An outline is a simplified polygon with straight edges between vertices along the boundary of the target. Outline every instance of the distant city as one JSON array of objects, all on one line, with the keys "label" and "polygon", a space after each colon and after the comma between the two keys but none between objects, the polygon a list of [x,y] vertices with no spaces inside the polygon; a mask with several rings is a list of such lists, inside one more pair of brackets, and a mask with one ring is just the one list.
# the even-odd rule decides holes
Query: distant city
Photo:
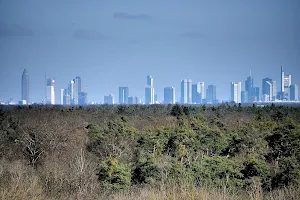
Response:
[{"label": "distant city", "polygon": [[[176,92],[175,87],[170,86],[164,88],[164,95],[163,102],[159,102],[155,93],[154,86],[154,79],[151,75],[147,75],[144,99],[138,96],[130,96],[129,87],[123,86],[119,86],[118,102],[116,102],[114,94],[105,95],[101,104],[174,104],[215,104],[224,103],[224,101],[216,98],[217,90],[217,85],[209,85],[205,88],[205,82],[197,82],[193,84],[191,79],[185,79],[181,80],[180,97],[179,101],[176,98]],[[244,90],[242,90],[242,82],[230,82],[230,101],[227,103],[240,103],[244,104],[248,103],[269,102],[299,102],[298,85],[292,83],[292,75],[285,74],[283,67],[281,65],[280,76],[280,84],[268,77],[263,79],[261,87],[254,87],[254,81],[251,72],[245,81]],[[21,80],[21,98],[17,103],[11,99],[6,102],[0,100],[0,104],[7,105],[18,105],[43,104],[54,105],[58,104],[63,105],[82,105],[95,104],[97,103],[88,101],[88,96],[87,92],[83,90],[81,77],[78,76],[66,83],[67,87],[59,90],[60,102],[55,101],[56,90],[54,78],[45,78],[45,93],[43,101],[39,102],[30,102],[30,76],[28,71],[24,69]]]}]

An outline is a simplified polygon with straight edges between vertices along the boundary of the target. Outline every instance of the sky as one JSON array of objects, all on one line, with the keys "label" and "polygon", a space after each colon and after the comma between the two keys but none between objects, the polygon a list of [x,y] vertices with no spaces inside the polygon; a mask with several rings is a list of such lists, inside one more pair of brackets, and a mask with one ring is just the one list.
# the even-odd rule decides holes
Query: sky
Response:
[{"label": "sky", "polygon": [[147,75],[153,75],[155,92],[158,96],[158,100],[163,100],[163,87],[176,87],[176,99],[180,99],[180,83],[182,79],[192,79],[193,83],[200,81],[206,85],[215,84],[217,88],[217,99],[230,100],[230,82],[242,82],[243,89],[245,80],[251,69],[254,80],[254,85],[261,87],[262,78],[270,77],[280,85],[280,66],[283,65],[285,73],[292,74],[292,83],[300,85],[300,0],[225,0],[204,0],[68,0],[0,0],[0,100],[8,101],[10,97],[16,101],[21,99],[21,78],[24,67],[28,70],[30,77],[30,102],[39,102],[44,98],[45,90],[45,75],[56,78],[56,101],[59,102],[60,88],[66,88],[69,81],[77,76],[82,78],[83,88],[88,94],[89,101],[103,102],[103,95],[114,94],[118,100],[118,86],[129,86],[129,96],[138,96],[144,99],[144,90]]}]

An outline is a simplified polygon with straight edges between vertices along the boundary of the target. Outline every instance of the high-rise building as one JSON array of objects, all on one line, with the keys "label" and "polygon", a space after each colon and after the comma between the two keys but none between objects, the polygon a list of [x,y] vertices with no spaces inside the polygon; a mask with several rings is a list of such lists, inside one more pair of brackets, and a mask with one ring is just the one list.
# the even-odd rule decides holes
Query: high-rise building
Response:
[{"label": "high-rise building", "polygon": [[55,80],[51,78],[49,78],[48,80],[47,78],[46,94],[46,104],[53,104],[51,105],[55,104]]},{"label": "high-rise building", "polygon": [[216,85],[208,85],[208,87],[206,93],[206,103],[213,103],[211,104],[217,103],[216,94]]},{"label": "high-rise building", "polygon": [[290,88],[292,80],[290,79],[292,79],[291,75],[284,75],[284,99],[289,100],[290,98],[289,99],[290,93]]},{"label": "high-rise building", "polygon": [[63,91],[63,105],[70,105],[70,96],[68,90],[69,89],[62,89]]},{"label": "high-rise building", "polygon": [[165,87],[164,90],[164,104],[175,104],[176,100],[175,99],[175,87]]},{"label": "high-rise building", "polygon": [[129,88],[127,87],[119,87],[119,104],[128,104],[129,90]]},{"label": "high-rise building", "polygon": [[284,81],[284,75],[283,66],[281,66],[281,89],[280,90],[283,94],[284,92],[284,84],[285,86]]},{"label": "high-rise building", "polygon": [[87,105],[88,104],[87,93],[85,92],[81,92],[79,93],[78,104],[81,105]]},{"label": "high-rise building", "polygon": [[241,103],[241,82],[236,82],[238,83],[231,82],[231,101],[232,101],[236,103]]},{"label": "high-rise building", "polygon": [[298,86],[299,85],[294,84],[290,86],[290,100],[295,101],[295,100],[299,100],[299,96],[298,91],[299,93]]},{"label": "high-rise building", "polygon": [[249,100],[248,96],[248,92],[246,91],[242,91],[241,94],[241,103],[248,103],[248,98]]},{"label": "high-rise building", "polygon": [[64,105],[64,98],[65,94],[64,96],[65,89],[61,89],[60,92],[60,104],[63,105]]},{"label": "high-rise building", "polygon": [[276,81],[272,81],[272,98],[271,96],[270,100],[275,101],[276,100],[277,90],[277,86]]},{"label": "high-rise building", "polygon": [[71,80],[68,85],[68,92],[70,100],[70,104],[72,104],[73,106],[74,102],[74,80]]},{"label": "high-rise building", "polygon": [[201,104],[203,99],[204,100],[206,98],[205,89],[205,83],[204,82],[200,82],[200,87],[201,99]]},{"label": "high-rise building", "polygon": [[145,104],[153,104],[155,103],[154,94],[154,90],[153,79],[151,75],[148,75],[147,78],[147,86],[145,88]]},{"label": "high-rise building", "polygon": [[26,105],[27,104],[31,103],[29,101],[29,74],[27,70],[25,68],[22,75],[21,93],[21,100],[25,100],[26,101]]},{"label": "high-rise building", "polygon": [[74,88],[73,101],[74,105],[77,105],[79,100],[79,95],[81,92],[81,79],[78,75],[73,81],[74,81]]},{"label": "high-rise building", "polygon": [[268,99],[269,97],[268,101],[271,101],[272,100],[273,92],[273,88],[272,83],[273,83],[272,79],[268,78],[264,78],[266,79],[262,79],[262,96],[264,97],[263,100],[265,101],[267,99],[266,96],[263,95],[268,95]]},{"label": "high-rise building", "polygon": [[181,81],[181,103],[184,104],[191,104],[192,102],[192,80],[188,79],[185,79]]},{"label": "high-rise building", "polygon": [[250,70],[250,75],[245,82],[245,90],[248,94],[248,101],[247,99],[248,103],[250,103],[254,101],[253,95],[254,97],[253,92],[254,92],[253,89],[254,85],[253,85],[254,83],[253,78]]},{"label": "high-rise building", "polygon": [[114,104],[114,96],[111,94],[112,95],[104,96],[104,104],[110,104],[110,105]]},{"label": "high-rise building", "polygon": [[201,103],[202,98],[201,95],[201,85],[199,81],[197,84],[192,84],[192,103]]},{"label": "high-rise building", "polygon": [[260,91],[259,87],[254,87],[253,90],[253,101],[258,102],[260,99]]}]

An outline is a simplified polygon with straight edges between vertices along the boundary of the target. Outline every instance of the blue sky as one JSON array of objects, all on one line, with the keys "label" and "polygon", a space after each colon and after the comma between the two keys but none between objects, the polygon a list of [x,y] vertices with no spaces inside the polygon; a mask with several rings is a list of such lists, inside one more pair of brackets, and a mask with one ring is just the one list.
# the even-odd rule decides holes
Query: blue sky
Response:
[{"label": "blue sky", "polygon": [[294,0],[239,0],[213,1],[191,0],[187,1],[171,0],[90,0],[86,1],[80,0],[0,0],[0,99],[7,100],[11,97],[16,101],[20,99],[21,93],[21,74],[26,67],[30,75],[30,101],[40,101],[44,96],[44,70],[48,76],[56,77],[56,100],[59,101],[59,88],[66,88],[69,81],[76,76],[82,76],[84,88],[89,93],[89,100],[99,102],[103,101],[103,96],[112,93],[117,96],[119,86],[129,86],[130,95],[143,97],[146,83],[146,75],[151,74],[154,78],[154,86],[159,100],[163,100],[163,88],[167,86],[175,86],[179,101],[181,79],[190,78],[193,82],[204,81],[206,85],[217,84],[217,98],[229,100],[230,81],[242,81],[242,86],[251,69],[254,78],[255,86],[261,86],[261,79],[267,77],[280,81],[280,66],[283,65],[286,73],[292,74],[292,82],[300,85],[300,0]]}]

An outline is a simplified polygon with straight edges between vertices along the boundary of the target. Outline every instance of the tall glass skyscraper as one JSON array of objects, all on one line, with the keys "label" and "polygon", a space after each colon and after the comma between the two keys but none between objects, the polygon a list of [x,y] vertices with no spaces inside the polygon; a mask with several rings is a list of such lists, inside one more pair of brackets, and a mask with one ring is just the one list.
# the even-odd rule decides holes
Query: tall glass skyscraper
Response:
[{"label": "tall glass skyscraper", "polygon": [[21,100],[25,100],[26,101],[26,105],[27,104],[31,103],[29,101],[29,74],[27,70],[25,68],[22,75],[21,91]]},{"label": "tall glass skyscraper", "polygon": [[119,87],[119,104],[128,104],[129,90],[129,88],[127,87]]},{"label": "tall glass skyscraper", "polygon": [[78,105],[79,101],[79,95],[81,92],[81,79],[78,75],[73,81],[74,81],[74,92],[73,99],[74,97],[73,101],[75,105]]},{"label": "tall glass skyscraper", "polygon": [[217,99],[216,98],[216,85],[208,85],[207,91],[206,94],[206,103],[212,103],[212,104],[216,103]]},{"label": "tall glass skyscraper", "polygon": [[55,104],[55,80],[51,78],[49,78],[48,80],[47,78],[46,98],[46,104],[53,104],[51,105]]},{"label": "tall glass skyscraper", "polygon": [[181,81],[181,103],[184,104],[191,104],[192,102],[192,80],[188,79],[185,79]]},{"label": "tall glass skyscraper", "polygon": [[236,103],[241,103],[241,82],[236,82],[238,83],[231,82],[231,101],[232,101]]},{"label": "tall glass skyscraper", "polygon": [[154,90],[153,79],[151,75],[148,75],[147,78],[147,85],[145,89],[145,104],[153,104],[155,103],[154,98]]},{"label": "tall glass skyscraper", "polygon": [[192,103],[201,103],[201,98],[202,100],[201,95],[201,86],[199,81],[197,84],[192,84]]},{"label": "tall glass skyscraper", "polygon": [[254,87],[253,83],[253,81],[254,83],[253,78],[250,70],[250,75],[245,82],[245,90],[247,93],[247,102],[250,103],[254,101],[254,97],[253,99],[254,94],[252,93],[254,93],[253,88]]},{"label": "tall glass skyscraper", "polygon": [[264,101],[268,101],[272,100],[273,92],[273,88],[272,83],[273,83],[272,79],[268,78],[264,78],[266,79],[262,79],[262,93],[263,99]]},{"label": "tall glass skyscraper", "polygon": [[173,87],[165,87],[164,90],[164,104],[175,104],[175,88]]}]

